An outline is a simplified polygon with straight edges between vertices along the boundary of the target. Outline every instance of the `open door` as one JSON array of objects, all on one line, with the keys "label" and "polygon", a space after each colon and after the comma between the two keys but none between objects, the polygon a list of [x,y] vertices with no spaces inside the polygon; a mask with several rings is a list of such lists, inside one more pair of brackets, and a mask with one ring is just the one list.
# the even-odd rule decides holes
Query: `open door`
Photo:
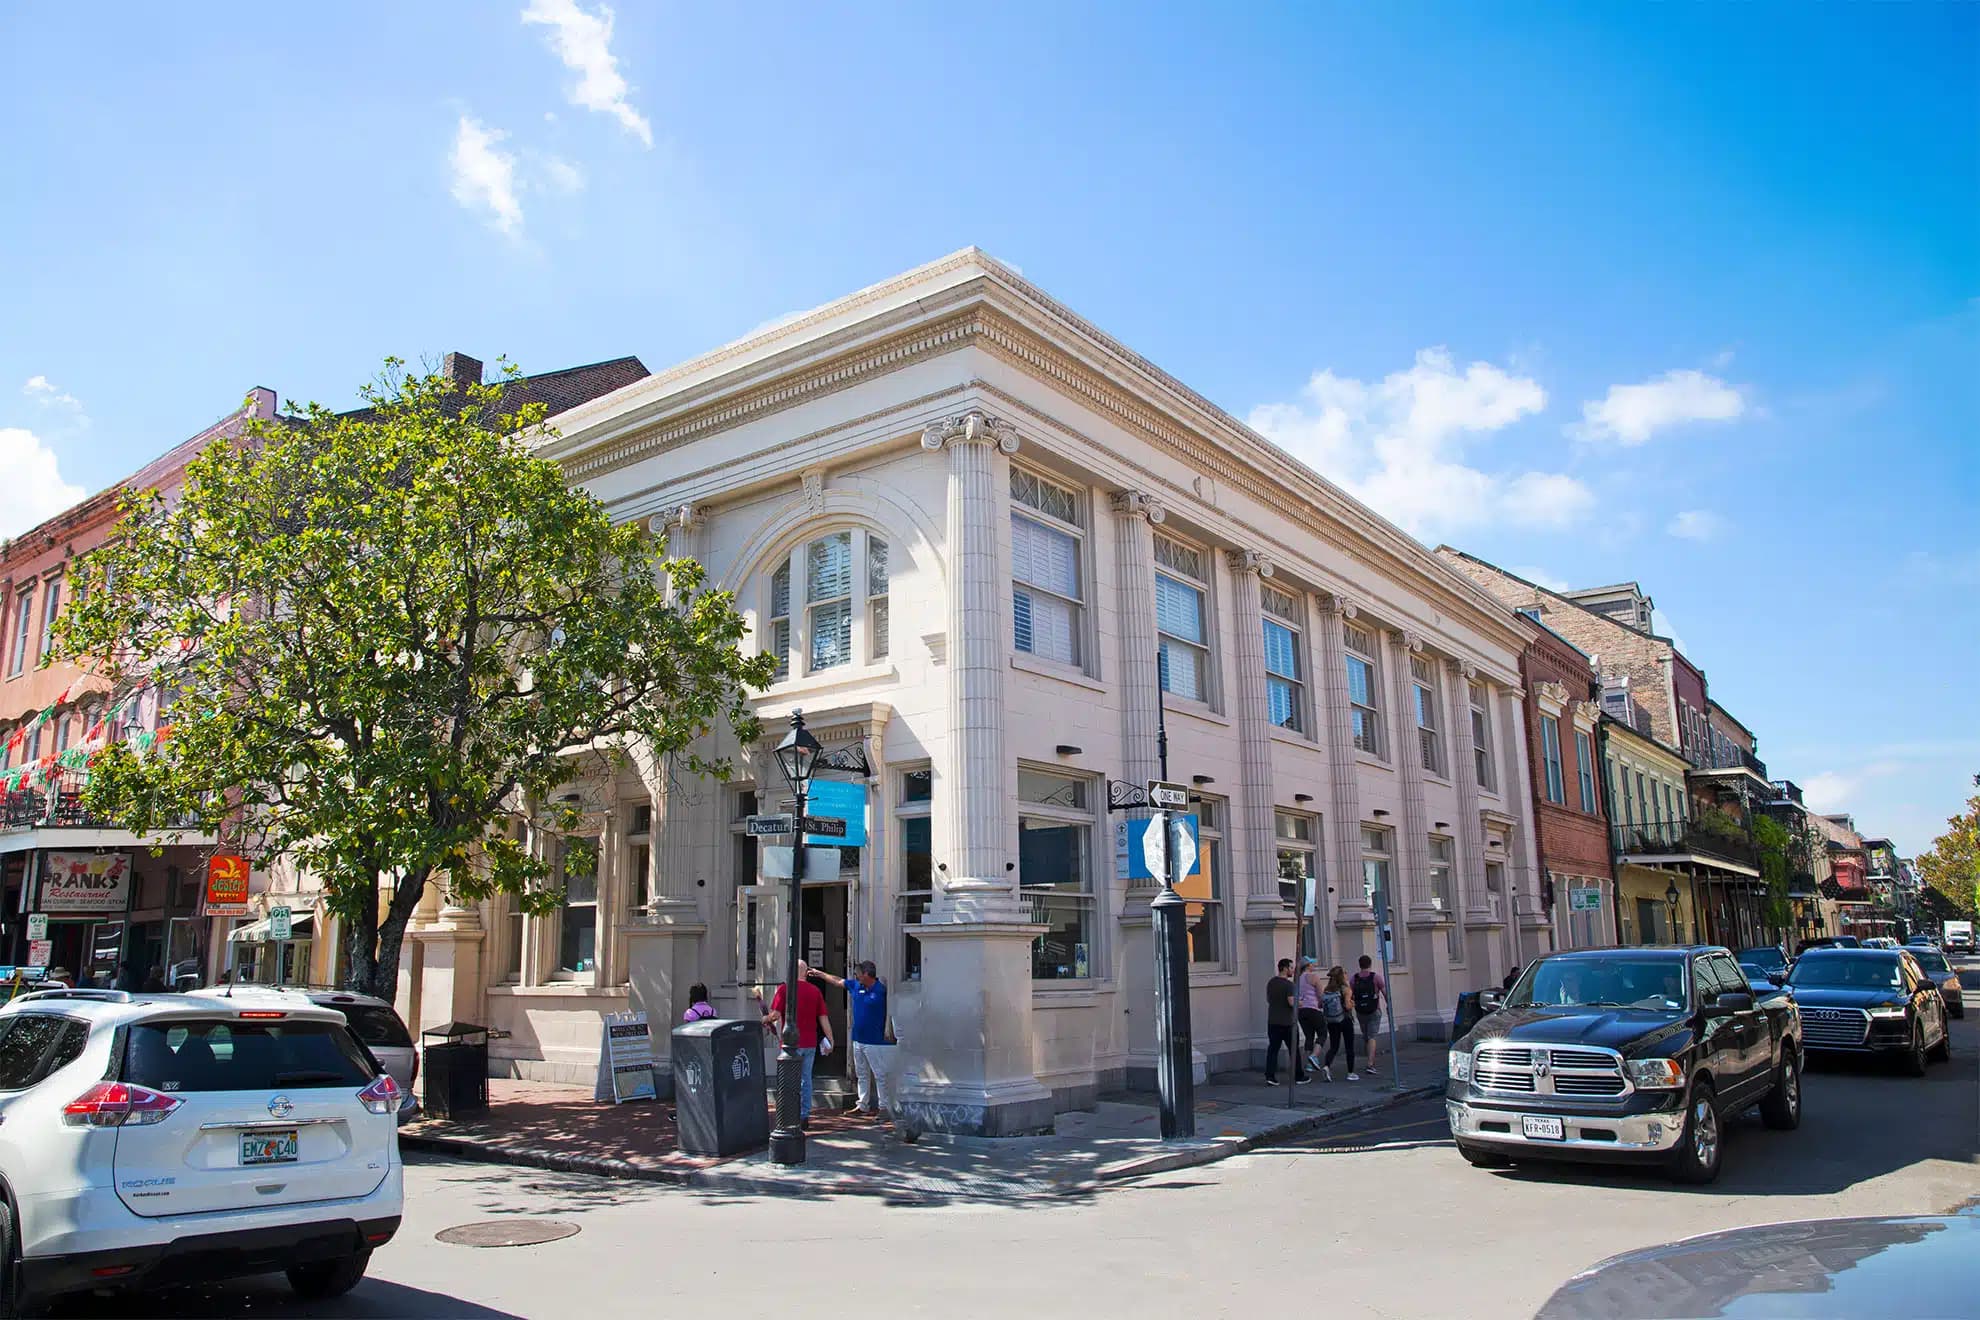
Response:
[{"label": "open door", "polygon": [[735,980],[743,1001],[738,1013],[747,1014],[760,996],[762,1008],[754,1009],[759,1013],[766,1008],[786,973],[788,886],[784,881],[737,887],[738,908]]}]

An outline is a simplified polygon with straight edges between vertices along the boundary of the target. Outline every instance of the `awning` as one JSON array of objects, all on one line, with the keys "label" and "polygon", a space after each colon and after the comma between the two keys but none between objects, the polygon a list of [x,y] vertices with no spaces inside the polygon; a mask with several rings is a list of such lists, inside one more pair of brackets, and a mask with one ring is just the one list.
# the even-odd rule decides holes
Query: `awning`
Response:
[{"label": "awning", "polygon": [[[263,919],[235,929],[228,937],[230,942],[272,942],[270,919]],[[293,917],[291,927],[291,938],[308,937],[311,933],[312,914],[300,914]]]}]

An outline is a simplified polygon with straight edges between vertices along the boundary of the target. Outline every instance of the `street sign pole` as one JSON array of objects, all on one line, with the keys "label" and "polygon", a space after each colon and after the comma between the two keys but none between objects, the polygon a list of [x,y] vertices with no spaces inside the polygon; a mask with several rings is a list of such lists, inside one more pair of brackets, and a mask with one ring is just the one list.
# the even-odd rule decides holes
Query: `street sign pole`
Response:
[{"label": "street sign pole", "polygon": [[[1180,848],[1172,835],[1173,803],[1164,802],[1162,816],[1165,841],[1162,891],[1150,904],[1155,946],[1157,1077],[1161,1137],[1166,1140],[1195,1137],[1186,901],[1177,893],[1176,884]],[[1164,788],[1168,779],[1168,743],[1161,691],[1158,681],[1158,762]],[[1187,792],[1181,805],[1187,807]]]}]

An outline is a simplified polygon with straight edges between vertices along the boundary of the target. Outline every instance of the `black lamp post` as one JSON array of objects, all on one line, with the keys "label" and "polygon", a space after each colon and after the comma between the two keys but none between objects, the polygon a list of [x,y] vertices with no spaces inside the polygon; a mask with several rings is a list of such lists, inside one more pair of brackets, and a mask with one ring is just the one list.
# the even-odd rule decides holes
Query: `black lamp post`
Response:
[{"label": "black lamp post", "polygon": [[801,711],[792,711],[789,732],[776,749],[776,759],[795,796],[795,815],[787,921],[788,937],[784,1000],[777,1065],[776,1126],[769,1137],[770,1160],[780,1164],[801,1164],[805,1161],[806,1141],[800,1122],[802,1073],[799,1052],[799,919],[808,786],[822,747],[805,727]]},{"label": "black lamp post", "polygon": [[1667,886],[1665,897],[1670,910],[1674,942],[1682,943],[1682,930],[1679,912],[1680,894],[1673,879]]}]

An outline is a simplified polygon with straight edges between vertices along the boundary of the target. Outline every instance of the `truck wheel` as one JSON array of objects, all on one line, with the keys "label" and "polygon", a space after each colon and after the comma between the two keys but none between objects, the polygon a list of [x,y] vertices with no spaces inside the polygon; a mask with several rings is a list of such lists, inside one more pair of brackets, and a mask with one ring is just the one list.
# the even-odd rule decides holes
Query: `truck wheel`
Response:
[{"label": "truck wheel", "polygon": [[1693,1184],[1712,1183],[1718,1177],[1722,1156],[1723,1132],[1718,1111],[1715,1091],[1707,1081],[1696,1082],[1687,1097],[1687,1108],[1679,1144],[1671,1157],[1670,1172],[1677,1181]]},{"label": "truck wheel", "polygon": [[1457,1147],[1461,1156],[1473,1167],[1493,1169],[1510,1167],[1511,1161],[1503,1156],[1474,1146],[1458,1143]]},{"label": "truck wheel", "polygon": [[1760,1105],[1761,1118],[1767,1127],[1777,1130],[1793,1130],[1800,1125],[1802,1102],[1800,1059],[1792,1047],[1785,1047],[1774,1080],[1774,1085]]},{"label": "truck wheel", "polygon": [[1922,1023],[1914,1022],[1911,1045],[1902,1061],[1902,1068],[1906,1075],[1914,1077],[1921,1077],[1925,1075],[1927,1067],[1927,1052],[1925,1047]]}]

